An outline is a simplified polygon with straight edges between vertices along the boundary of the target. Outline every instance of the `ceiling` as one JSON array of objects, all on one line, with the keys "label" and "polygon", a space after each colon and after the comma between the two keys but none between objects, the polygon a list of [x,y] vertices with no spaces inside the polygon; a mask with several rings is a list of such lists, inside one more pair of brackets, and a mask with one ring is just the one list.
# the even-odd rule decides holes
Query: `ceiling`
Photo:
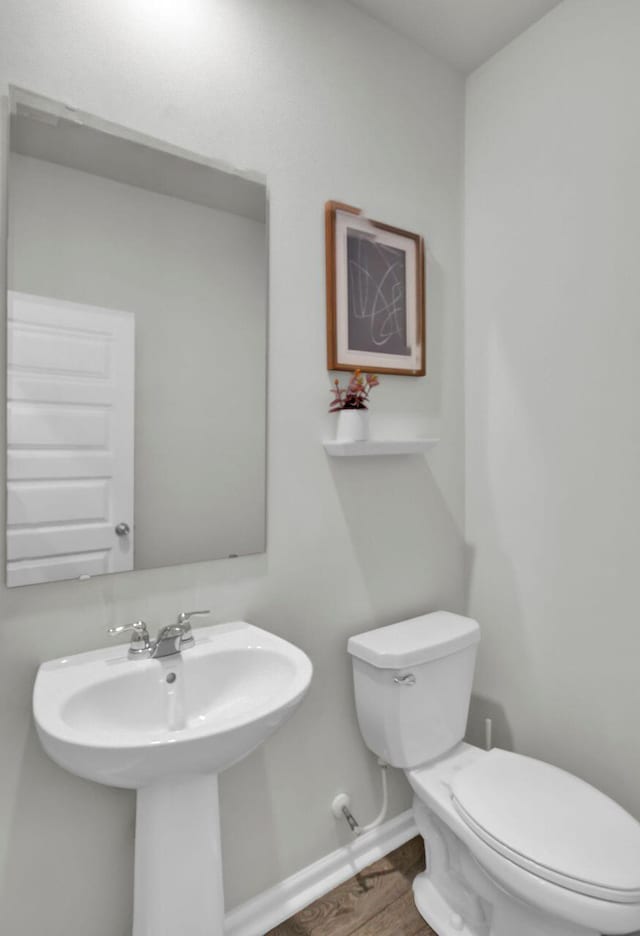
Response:
[{"label": "ceiling", "polygon": [[379,21],[417,42],[429,52],[467,74],[480,65],[562,1],[560,0],[351,0],[352,3]]}]

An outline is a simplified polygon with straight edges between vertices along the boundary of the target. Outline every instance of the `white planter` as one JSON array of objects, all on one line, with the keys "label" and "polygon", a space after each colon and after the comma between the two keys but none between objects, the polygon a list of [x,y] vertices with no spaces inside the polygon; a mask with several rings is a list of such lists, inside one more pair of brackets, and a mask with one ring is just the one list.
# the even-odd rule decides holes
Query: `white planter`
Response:
[{"label": "white planter", "polygon": [[365,409],[343,409],[338,412],[338,417],[336,435],[336,441],[343,442],[367,441],[369,437],[369,411]]}]

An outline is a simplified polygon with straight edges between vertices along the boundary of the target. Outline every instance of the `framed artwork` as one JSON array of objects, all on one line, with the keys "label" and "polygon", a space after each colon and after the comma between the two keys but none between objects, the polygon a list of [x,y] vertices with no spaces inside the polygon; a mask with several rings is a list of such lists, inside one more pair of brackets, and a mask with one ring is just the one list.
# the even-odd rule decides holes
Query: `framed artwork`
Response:
[{"label": "framed artwork", "polygon": [[366,218],[359,209],[336,202],[328,202],[325,207],[327,300],[327,365],[329,370],[353,370],[358,367],[369,372],[423,377],[426,372],[426,334],[424,241],[422,236]]}]

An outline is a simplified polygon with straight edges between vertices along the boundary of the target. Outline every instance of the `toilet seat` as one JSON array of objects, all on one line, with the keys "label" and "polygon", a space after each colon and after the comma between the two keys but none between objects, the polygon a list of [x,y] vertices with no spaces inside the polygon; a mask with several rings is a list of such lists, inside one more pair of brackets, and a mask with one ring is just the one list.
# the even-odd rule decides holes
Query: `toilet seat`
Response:
[{"label": "toilet seat", "polygon": [[589,785],[563,770],[527,757],[495,749],[456,772],[451,781],[452,801],[462,820],[487,845],[517,865],[538,877],[577,893],[617,903],[640,903],[640,824],[615,802]]}]

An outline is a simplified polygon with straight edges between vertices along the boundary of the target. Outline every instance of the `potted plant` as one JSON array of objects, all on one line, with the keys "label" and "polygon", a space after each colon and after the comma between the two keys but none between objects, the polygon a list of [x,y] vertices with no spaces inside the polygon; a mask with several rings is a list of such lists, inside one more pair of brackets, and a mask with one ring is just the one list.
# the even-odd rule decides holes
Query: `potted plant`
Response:
[{"label": "potted plant", "polygon": [[367,440],[369,436],[369,416],[368,403],[371,390],[380,383],[376,375],[369,374],[363,375],[358,368],[354,373],[346,387],[341,387],[339,379],[335,379],[332,391],[334,398],[331,403],[329,412],[338,414],[338,420],[336,434],[336,440],[346,442]]}]

